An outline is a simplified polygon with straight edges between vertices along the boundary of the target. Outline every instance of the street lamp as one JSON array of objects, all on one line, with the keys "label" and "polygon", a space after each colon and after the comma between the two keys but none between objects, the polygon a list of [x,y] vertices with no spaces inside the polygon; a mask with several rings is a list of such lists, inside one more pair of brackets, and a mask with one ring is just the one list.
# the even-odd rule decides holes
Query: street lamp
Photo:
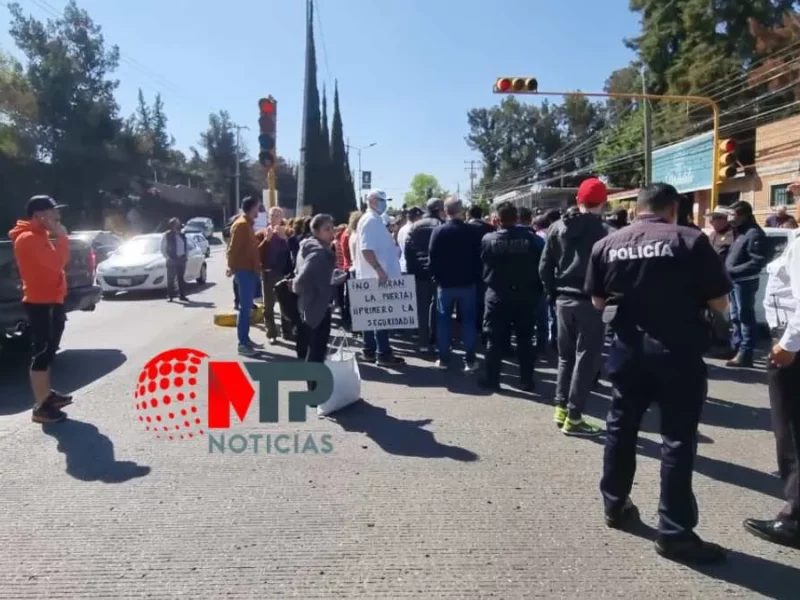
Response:
[{"label": "street lamp", "polygon": [[363,197],[362,196],[362,182],[361,155],[362,151],[377,145],[377,142],[375,142],[362,147],[353,146],[348,143],[344,144],[346,148],[356,150],[358,158],[358,175],[357,179],[359,188],[359,198]]}]

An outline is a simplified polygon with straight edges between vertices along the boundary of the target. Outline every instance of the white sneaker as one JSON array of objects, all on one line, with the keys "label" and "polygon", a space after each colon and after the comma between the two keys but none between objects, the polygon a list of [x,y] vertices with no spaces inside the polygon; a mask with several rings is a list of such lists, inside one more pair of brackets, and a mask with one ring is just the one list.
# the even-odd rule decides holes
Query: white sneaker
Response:
[{"label": "white sneaker", "polygon": [[449,367],[447,363],[442,361],[443,360],[437,360],[435,364],[435,367],[441,370],[447,370]]},{"label": "white sneaker", "polygon": [[479,368],[476,360],[471,362],[465,362],[464,371],[466,373],[472,373],[477,372]]}]

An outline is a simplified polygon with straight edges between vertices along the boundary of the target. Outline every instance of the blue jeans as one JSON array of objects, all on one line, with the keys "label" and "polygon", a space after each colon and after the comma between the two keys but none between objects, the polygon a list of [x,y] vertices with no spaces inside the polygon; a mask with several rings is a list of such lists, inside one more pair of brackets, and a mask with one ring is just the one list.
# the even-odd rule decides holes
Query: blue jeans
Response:
[{"label": "blue jeans", "polygon": [[477,310],[476,285],[466,287],[456,288],[439,288],[437,298],[438,320],[438,347],[439,359],[443,362],[447,361],[450,355],[452,336],[451,324],[454,307],[457,302],[462,316],[460,325],[467,361],[472,362],[475,357]]},{"label": "blue jeans", "polygon": [[250,315],[259,285],[259,275],[252,271],[235,271],[234,276],[239,292],[239,309],[237,323],[237,332],[239,345],[245,345],[249,342]]},{"label": "blue jeans", "polygon": [[392,352],[389,341],[389,334],[387,330],[379,330],[377,331],[364,331],[363,334],[364,350],[365,354],[372,355],[376,354],[384,357],[391,356]]},{"label": "blue jeans", "polygon": [[752,354],[755,346],[756,326],[755,302],[759,281],[756,279],[733,283],[733,290],[730,295],[730,316],[732,328],[730,343],[733,349],[745,354]]}]

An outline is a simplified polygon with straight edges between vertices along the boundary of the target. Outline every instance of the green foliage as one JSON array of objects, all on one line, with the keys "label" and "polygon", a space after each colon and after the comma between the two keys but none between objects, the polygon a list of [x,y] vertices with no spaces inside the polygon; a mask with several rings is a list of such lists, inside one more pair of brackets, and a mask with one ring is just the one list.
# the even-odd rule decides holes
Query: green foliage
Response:
[{"label": "green foliage", "polygon": [[428,199],[435,197],[444,199],[451,194],[441,187],[437,178],[433,175],[422,173],[418,173],[412,179],[409,186],[409,190],[404,197],[404,203],[406,207],[417,206],[424,206]]}]

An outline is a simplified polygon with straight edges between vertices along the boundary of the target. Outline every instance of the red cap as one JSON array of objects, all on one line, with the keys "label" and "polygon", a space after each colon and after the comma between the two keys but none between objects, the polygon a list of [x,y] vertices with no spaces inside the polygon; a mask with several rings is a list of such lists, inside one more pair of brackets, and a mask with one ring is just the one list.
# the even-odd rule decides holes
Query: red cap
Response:
[{"label": "red cap", "polygon": [[576,196],[577,203],[592,207],[601,205],[607,202],[608,193],[606,185],[597,178],[589,178],[581,183]]}]

